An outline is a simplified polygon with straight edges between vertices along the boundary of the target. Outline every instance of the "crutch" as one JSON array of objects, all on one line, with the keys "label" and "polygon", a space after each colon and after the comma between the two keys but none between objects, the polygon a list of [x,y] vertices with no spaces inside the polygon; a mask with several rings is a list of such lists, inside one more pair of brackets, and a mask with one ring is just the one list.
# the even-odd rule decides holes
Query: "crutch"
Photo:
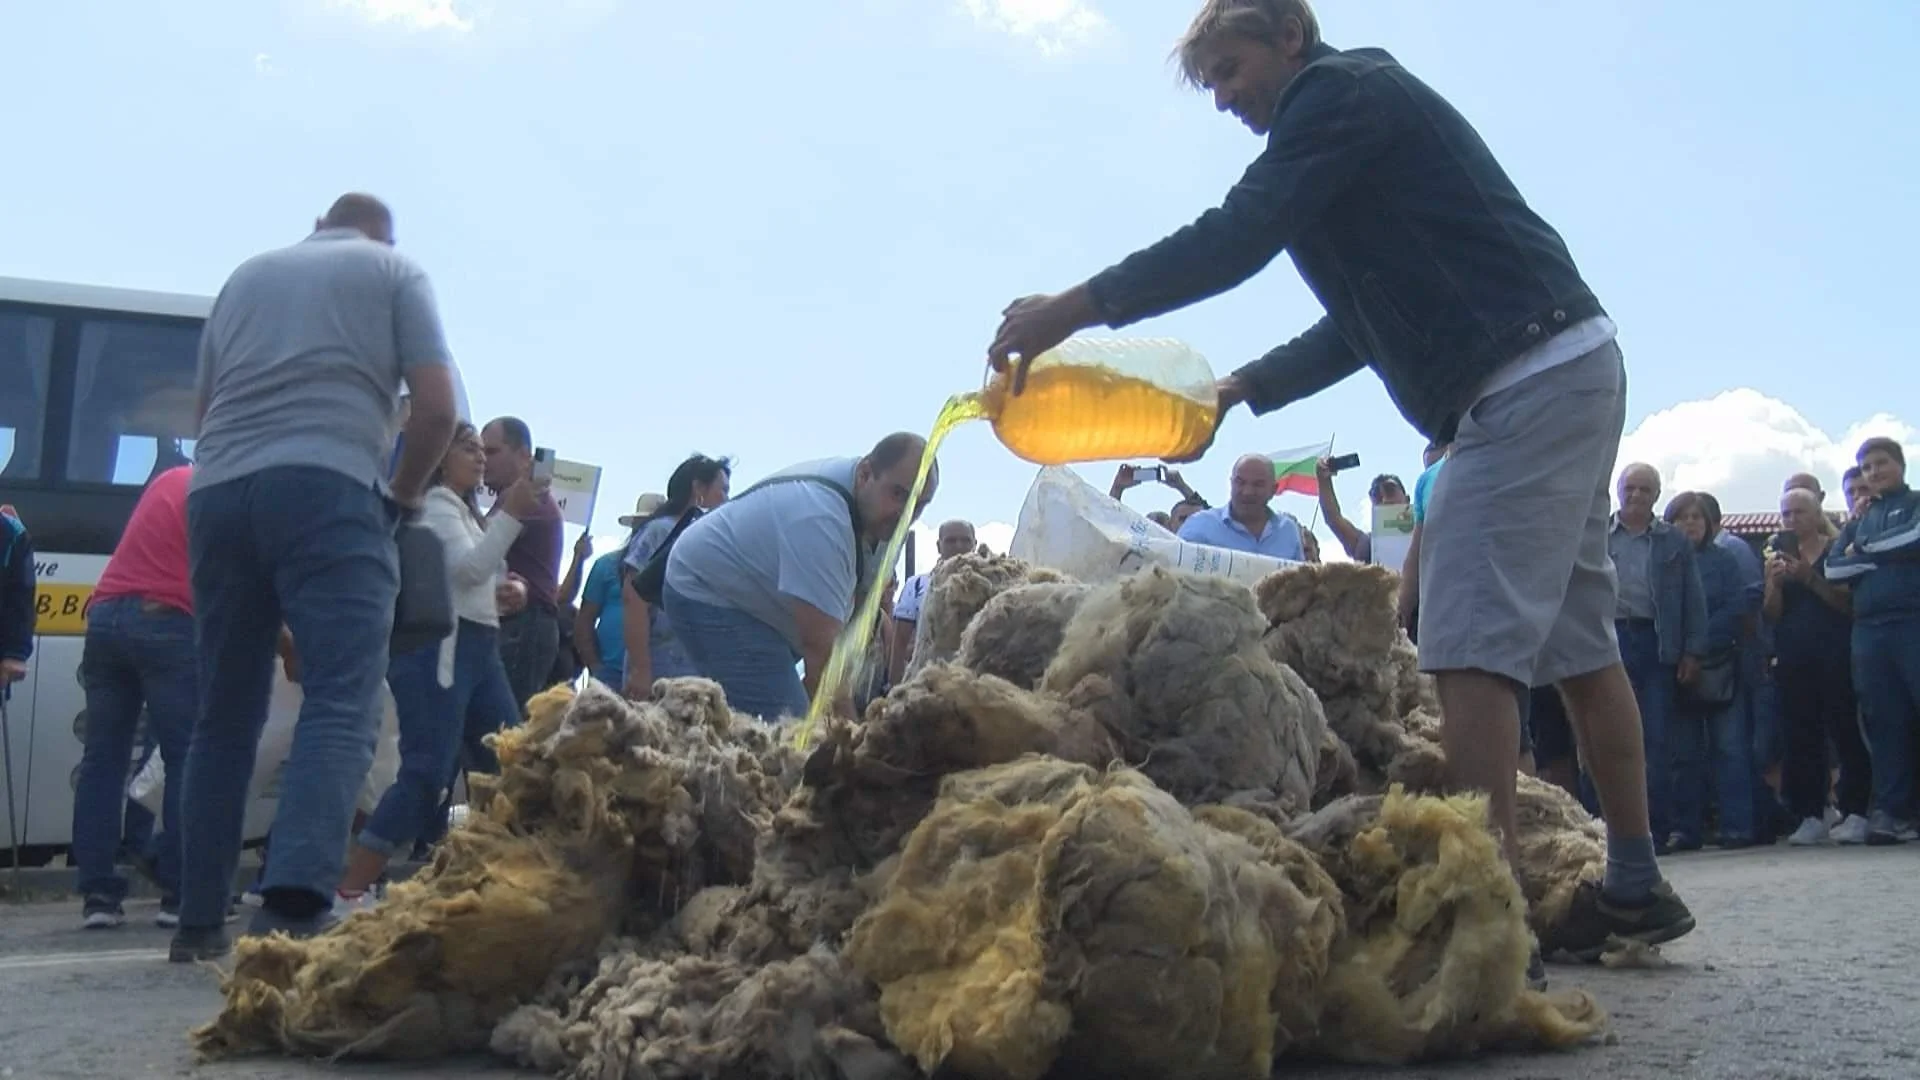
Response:
[{"label": "crutch", "polygon": [[5,769],[10,851],[10,878],[15,899],[21,896],[22,833],[23,829],[19,820],[19,808],[15,797],[11,748],[11,731],[8,704],[11,694],[11,686],[0,686],[0,753],[4,753],[3,765]]}]

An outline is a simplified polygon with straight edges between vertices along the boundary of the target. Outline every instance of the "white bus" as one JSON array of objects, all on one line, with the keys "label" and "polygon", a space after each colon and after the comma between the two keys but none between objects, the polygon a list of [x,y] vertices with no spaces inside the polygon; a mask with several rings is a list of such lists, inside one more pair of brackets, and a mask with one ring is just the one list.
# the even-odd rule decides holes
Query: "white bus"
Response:
[{"label": "white bus", "polygon": [[[6,712],[13,804],[3,809],[11,828],[0,835],[0,845],[17,835],[22,849],[8,852],[0,864],[42,865],[70,845],[74,793],[86,723],[86,703],[79,676],[88,600],[145,484],[155,473],[191,460],[196,423],[196,364],[200,331],[213,302],[208,298],[0,277],[0,503],[14,506],[36,546],[37,615],[35,648],[26,680],[14,686]],[[250,805],[247,836],[258,837],[269,823]]]}]

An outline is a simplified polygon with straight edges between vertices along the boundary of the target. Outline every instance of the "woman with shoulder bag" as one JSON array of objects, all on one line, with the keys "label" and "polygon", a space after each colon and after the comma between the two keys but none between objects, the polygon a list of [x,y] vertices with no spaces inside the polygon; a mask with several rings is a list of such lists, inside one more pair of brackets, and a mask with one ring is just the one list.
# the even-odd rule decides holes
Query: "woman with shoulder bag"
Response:
[{"label": "woman with shoulder bag", "polygon": [[500,512],[487,521],[478,512],[475,496],[485,467],[480,436],[471,424],[462,423],[432,480],[421,513],[421,523],[443,542],[457,620],[455,632],[441,641],[393,658],[388,678],[398,712],[401,760],[398,776],[356,838],[338,893],[348,905],[359,903],[396,852],[405,852],[417,837],[438,837],[444,792],[454,777],[463,745],[491,762],[492,754],[478,740],[484,735],[519,722],[520,716],[499,652],[496,590],[503,579],[505,555],[527,519],[538,512],[541,489],[525,478],[500,494]]},{"label": "woman with shoulder bag", "polygon": [[1753,605],[1735,556],[1713,542],[1722,524],[1716,507],[1695,492],[1681,492],[1670,501],[1663,517],[1689,540],[1707,603],[1707,650],[1693,679],[1678,686],[1674,720],[1669,736],[1673,781],[1674,833],[1669,842],[1674,851],[1698,850],[1703,846],[1706,794],[1711,788],[1718,808],[1718,844],[1729,850],[1753,845],[1753,786],[1757,781],[1750,726],[1741,702],[1741,644],[1750,627]]},{"label": "woman with shoulder bag", "polygon": [[656,680],[699,674],[659,604],[652,604],[635,589],[635,580],[673,536],[683,520],[725,504],[730,494],[731,460],[697,454],[680,463],[669,479],[665,504],[636,524],[625,557],[620,594],[626,651],[622,683],[625,696],[635,701],[649,698]]}]

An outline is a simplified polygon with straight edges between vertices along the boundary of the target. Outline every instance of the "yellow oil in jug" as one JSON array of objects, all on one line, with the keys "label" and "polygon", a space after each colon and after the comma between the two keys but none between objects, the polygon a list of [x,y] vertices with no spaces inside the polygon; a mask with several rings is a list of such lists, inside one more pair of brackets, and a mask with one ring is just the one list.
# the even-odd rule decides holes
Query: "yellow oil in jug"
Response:
[{"label": "yellow oil in jug", "polygon": [[1057,366],[1032,368],[1020,395],[1012,395],[1010,373],[995,374],[983,394],[984,408],[1001,443],[1022,459],[1044,466],[1127,458],[1181,458],[1197,452],[1211,439],[1216,425],[1217,407],[1141,379],[1095,366]]},{"label": "yellow oil in jug", "polygon": [[930,433],[901,517],[880,555],[872,582],[850,622],[842,629],[810,703],[808,715],[796,731],[795,745],[805,751],[819,719],[846,692],[852,679],[859,675],[877,624],[878,608],[887,577],[902,551],[939,447],[953,428],[966,421],[984,417],[983,394],[967,393],[952,396],[941,410]]}]

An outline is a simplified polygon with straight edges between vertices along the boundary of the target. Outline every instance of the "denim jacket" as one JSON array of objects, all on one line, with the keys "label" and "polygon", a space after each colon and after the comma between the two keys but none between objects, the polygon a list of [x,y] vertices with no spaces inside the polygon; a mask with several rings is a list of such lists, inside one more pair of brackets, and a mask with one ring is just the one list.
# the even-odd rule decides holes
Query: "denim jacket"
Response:
[{"label": "denim jacket", "polygon": [[1304,333],[1238,371],[1253,412],[1260,415],[1314,394],[1370,365],[1402,413],[1422,434],[1445,441],[1492,374],[1529,349],[1604,310],[1579,273],[1561,237],[1528,206],[1475,130],[1451,105],[1380,49],[1340,51],[1322,43],[1279,98],[1266,147],[1217,209],[1091,279],[1088,288],[1107,325],[1116,329],[1226,291],[1251,277],[1285,249],[1328,314]]},{"label": "denim jacket", "polygon": [[1703,658],[1710,653],[1709,613],[1707,597],[1695,549],[1681,532],[1665,522],[1655,519],[1650,526],[1652,548],[1650,572],[1660,663],[1675,666],[1683,654]]},{"label": "denim jacket", "polygon": [[1694,550],[1694,560],[1704,596],[1706,612],[1706,651],[1702,656],[1724,652],[1740,645],[1743,620],[1754,608],[1740,564],[1731,551],[1713,542]]},{"label": "denim jacket", "polygon": [[1904,486],[1875,496],[1862,518],[1848,524],[1833,544],[1826,571],[1827,580],[1851,586],[1853,616],[1856,623],[1872,624],[1920,618],[1920,494]]}]

